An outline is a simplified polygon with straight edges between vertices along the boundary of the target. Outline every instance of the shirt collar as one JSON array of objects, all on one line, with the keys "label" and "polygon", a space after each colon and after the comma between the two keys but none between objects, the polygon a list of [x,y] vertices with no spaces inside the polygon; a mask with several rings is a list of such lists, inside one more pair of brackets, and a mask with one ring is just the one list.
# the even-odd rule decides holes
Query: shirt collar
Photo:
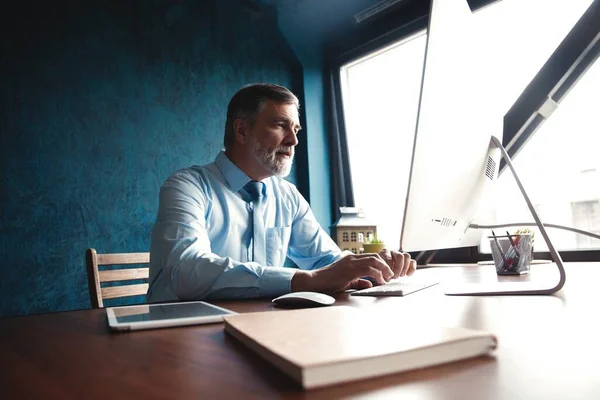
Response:
[{"label": "shirt collar", "polygon": [[[233,192],[237,192],[252,180],[226,156],[225,152],[221,151],[217,156],[215,160],[216,165],[222,174],[230,188]],[[261,181],[264,185],[263,190],[263,194],[268,194],[270,191],[271,180],[280,178],[271,177]]]},{"label": "shirt collar", "polygon": [[215,160],[216,167],[218,167],[230,188],[234,192],[236,192],[249,182],[251,179],[239,168],[227,157],[224,151],[221,151],[217,156]]}]

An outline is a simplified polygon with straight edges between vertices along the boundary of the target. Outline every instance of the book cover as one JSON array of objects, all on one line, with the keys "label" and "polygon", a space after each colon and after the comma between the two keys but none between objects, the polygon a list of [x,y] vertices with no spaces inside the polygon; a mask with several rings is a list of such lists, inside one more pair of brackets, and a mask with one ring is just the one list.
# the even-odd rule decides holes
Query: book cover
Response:
[{"label": "book cover", "polygon": [[408,324],[405,319],[372,309],[361,309],[345,306],[240,314],[225,317],[225,331],[298,382],[306,389],[416,369],[488,354],[496,348],[497,340],[491,333],[455,327],[440,327],[423,324]]}]

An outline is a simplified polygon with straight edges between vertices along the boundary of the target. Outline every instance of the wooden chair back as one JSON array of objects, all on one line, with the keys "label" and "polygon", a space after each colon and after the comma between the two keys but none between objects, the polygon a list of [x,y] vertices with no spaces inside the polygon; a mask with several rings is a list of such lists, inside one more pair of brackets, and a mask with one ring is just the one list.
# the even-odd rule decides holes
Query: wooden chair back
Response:
[{"label": "wooden chair back", "polygon": [[99,266],[123,266],[135,264],[149,264],[150,256],[149,252],[141,253],[114,253],[98,254],[95,249],[91,248],[86,250],[86,265],[89,291],[92,308],[104,308],[103,300],[127,297],[146,294],[148,287],[148,283],[128,283],[118,286],[102,287],[100,283],[109,282],[124,282],[149,278],[149,267],[131,268],[123,268],[103,270],[99,269]]}]

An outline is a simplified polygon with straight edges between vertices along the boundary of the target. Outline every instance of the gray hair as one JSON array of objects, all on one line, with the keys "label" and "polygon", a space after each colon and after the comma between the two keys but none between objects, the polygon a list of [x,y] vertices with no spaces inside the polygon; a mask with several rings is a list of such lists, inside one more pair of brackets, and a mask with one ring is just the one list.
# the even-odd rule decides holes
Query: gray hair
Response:
[{"label": "gray hair", "polygon": [[227,111],[227,118],[225,127],[224,142],[225,149],[231,148],[235,141],[234,126],[234,121],[240,118],[251,125],[255,122],[256,117],[263,109],[266,101],[270,100],[279,104],[293,104],[299,109],[299,100],[293,93],[286,88],[282,86],[274,84],[249,84],[240,89],[232,98],[229,103]]}]

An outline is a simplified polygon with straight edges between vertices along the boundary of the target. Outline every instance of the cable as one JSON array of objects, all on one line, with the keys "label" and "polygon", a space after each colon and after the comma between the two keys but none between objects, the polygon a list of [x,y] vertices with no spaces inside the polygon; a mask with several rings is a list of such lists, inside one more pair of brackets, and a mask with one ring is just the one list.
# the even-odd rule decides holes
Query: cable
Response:
[{"label": "cable", "polygon": [[[505,227],[526,226],[533,226],[537,227],[537,223],[508,223],[506,224],[488,225],[470,224],[468,228],[479,229],[493,229]],[[547,223],[543,223],[544,227],[560,229],[569,231],[583,235],[589,236],[596,239],[600,239],[600,235],[590,232],[570,227],[554,224]]]}]

